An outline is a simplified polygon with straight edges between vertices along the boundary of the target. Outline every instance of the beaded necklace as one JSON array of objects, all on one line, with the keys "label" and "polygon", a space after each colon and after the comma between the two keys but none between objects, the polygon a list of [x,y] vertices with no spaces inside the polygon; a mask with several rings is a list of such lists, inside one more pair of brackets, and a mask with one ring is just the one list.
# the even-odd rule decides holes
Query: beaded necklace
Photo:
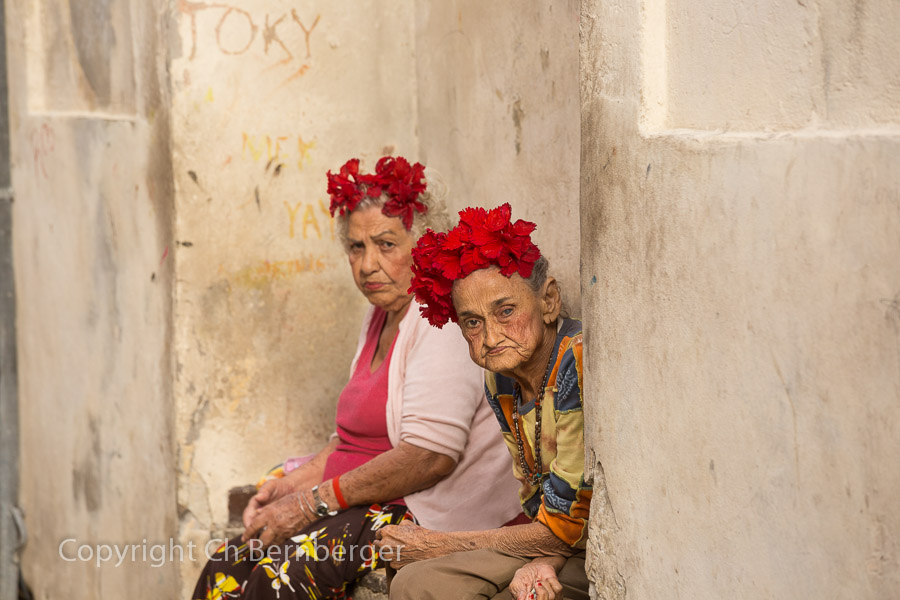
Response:
[{"label": "beaded necklace", "polygon": [[550,371],[550,365],[548,365],[541,386],[540,391],[535,401],[534,467],[534,472],[528,465],[525,457],[524,444],[520,431],[519,408],[522,404],[521,389],[517,382],[514,388],[514,399],[515,405],[512,412],[514,424],[513,430],[518,452],[518,458],[525,478],[533,485],[539,485],[546,476],[543,472],[543,466],[541,452],[541,433],[542,411],[541,405]]}]

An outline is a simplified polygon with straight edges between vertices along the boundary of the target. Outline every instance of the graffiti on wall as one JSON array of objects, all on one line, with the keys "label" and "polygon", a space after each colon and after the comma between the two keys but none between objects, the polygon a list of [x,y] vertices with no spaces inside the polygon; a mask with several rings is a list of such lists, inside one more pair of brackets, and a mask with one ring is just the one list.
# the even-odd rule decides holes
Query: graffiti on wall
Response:
[{"label": "graffiti on wall", "polygon": [[[291,239],[296,238],[319,240],[327,239],[335,240],[335,220],[331,215],[327,204],[320,197],[313,201],[282,202],[286,212],[286,232]],[[187,174],[197,188],[204,194],[208,193],[197,172],[193,170],[187,170]],[[264,204],[261,200],[260,188],[258,184],[254,190],[253,199],[240,206],[242,208],[253,202],[262,213]],[[278,177],[278,165],[272,172],[273,177]],[[270,160],[266,167],[267,173],[274,161]],[[207,196],[207,203],[212,202],[212,196]],[[185,241],[184,245],[190,244]]]},{"label": "graffiti on wall", "polygon": [[324,254],[304,254],[296,258],[288,258],[280,260],[259,260],[236,270],[232,272],[226,272],[224,266],[220,264],[218,273],[225,276],[234,285],[245,288],[260,288],[269,286],[272,282],[281,281],[285,282],[299,276],[321,273],[333,266],[327,259]]},{"label": "graffiti on wall", "polygon": [[[288,225],[289,237],[293,238],[299,234],[304,239],[322,239],[326,232],[333,241],[335,237],[335,222],[322,198],[318,199],[315,204],[311,203],[297,202],[292,205],[287,201],[282,201],[288,213]],[[320,226],[319,215],[327,222],[326,226]]]},{"label": "graffiti on wall", "polygon": [[309,162],[311,149],[315,148],[315,141],[305,141],[302,136],[262,134],[251,134],[243,131],[242,138],[241,158],[257,162],[264,159],[268,163],[288,164],[292,162],[301,170]]},{"label": "graffiti on wall", "polygon": [[[310,67],[306,61],[312,57],[311,38],[322,18],[319,13],[312,17],[302,17],[295,8],[283,13],[255,15],[240,7],[226,3],[179,0],[178,10],[190,20],[191,46],[188,60],[193,61],[198,55],[198,31],[205,35],[213,35],[215,39],[215,51],[231,56],[243,55],[253,50],[261,51],[263,56],[277,59],[273,66],[288,66],[292,74],[284,81],[286,83],[304,74]],[[289,28],[295,29],[291,35],[281,36]]]}]

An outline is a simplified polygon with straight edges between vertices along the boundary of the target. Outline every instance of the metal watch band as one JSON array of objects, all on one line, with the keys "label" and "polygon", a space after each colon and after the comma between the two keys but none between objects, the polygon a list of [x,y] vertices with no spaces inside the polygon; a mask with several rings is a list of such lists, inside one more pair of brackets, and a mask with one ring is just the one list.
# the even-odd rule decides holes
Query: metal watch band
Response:
[{"label": "metal watch band", "polygon": [[338,510],[330,510],[328,505],[321,497],[318,490],[318,485],[314,485],[311,491],[315,504],[316,512],[320,517],[329,516],[334,516],[338,514]]}]

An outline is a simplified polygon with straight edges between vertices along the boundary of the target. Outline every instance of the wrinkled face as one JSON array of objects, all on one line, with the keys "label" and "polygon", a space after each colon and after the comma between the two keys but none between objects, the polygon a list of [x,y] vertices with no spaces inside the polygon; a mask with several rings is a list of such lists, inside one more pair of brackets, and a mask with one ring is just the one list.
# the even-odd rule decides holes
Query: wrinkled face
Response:
[{"label": "wrinkled face", "polygon": [[399,310],[408,304],[412,298],[408,293],[412,276],[412,249],[414,241],[399,218],[385,216],[377,205],[353,211],[349,216],[347,233],[349,261],[356,285],[372,304],[388,311]]},{"label": "wrinkled face", "polygon": [[539,348],[543,340],[545,325],[540,300],[520,275],[514,274],[508,278],[501,274],[498,268],[494,267],[476,271],[465,278],[454,282],[452,293],[453,305],[457,312],[459,326],[468,343],[471,358],[479,366],[493,372],[509,372],[529,360]]}]

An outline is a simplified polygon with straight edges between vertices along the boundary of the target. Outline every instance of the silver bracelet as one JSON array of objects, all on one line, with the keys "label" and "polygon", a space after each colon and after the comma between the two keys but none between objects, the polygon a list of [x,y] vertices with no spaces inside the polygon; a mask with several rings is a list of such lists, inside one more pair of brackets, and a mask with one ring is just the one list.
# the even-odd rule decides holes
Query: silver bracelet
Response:
[{"label": "silver bracelet", "polygon": [[312,515],[316,515],[316,512],[309,503],[302,495],[302,491],[297,491],[296,494],[297,500],[302,512],[307,513],[307,512]]}]

